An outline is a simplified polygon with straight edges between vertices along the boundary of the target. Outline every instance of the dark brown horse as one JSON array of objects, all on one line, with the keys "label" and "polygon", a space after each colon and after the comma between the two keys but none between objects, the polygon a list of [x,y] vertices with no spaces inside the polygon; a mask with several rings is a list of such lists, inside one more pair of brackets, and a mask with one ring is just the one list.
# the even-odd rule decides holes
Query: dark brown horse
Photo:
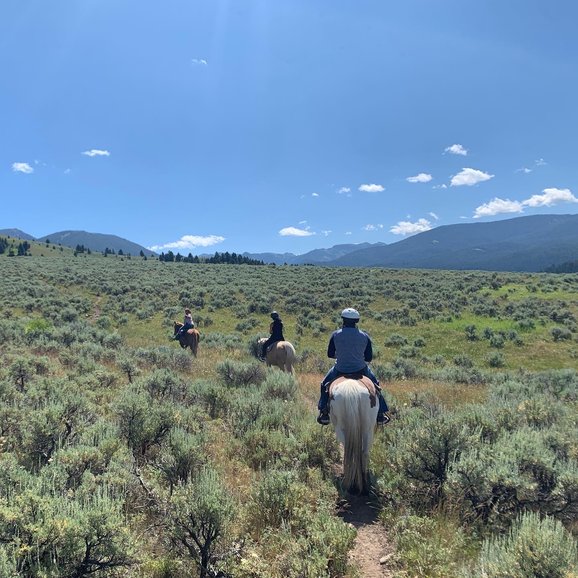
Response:
[{"label": "dark brown horse", "polygon": [[[192,353],[196,358],[198,350],[198,345],[200,338],[200,334],[198,330],[194,328],[190,328],[183,334],[179,335],[179,343],[183,349],[189,347]],[[179,330],[183,325],[183,324],[174,320],[174,335],[176,335]]]}]

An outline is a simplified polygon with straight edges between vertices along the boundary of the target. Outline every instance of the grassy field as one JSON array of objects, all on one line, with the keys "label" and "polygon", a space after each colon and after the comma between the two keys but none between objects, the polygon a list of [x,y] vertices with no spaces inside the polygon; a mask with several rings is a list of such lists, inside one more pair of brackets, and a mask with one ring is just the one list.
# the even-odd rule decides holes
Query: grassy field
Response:
[{"label": "grassy field", "polygon": [[[29,257],[0,256],[0,576],[90,576],[275,578],[283,576],[358,577],[360,572],[346,561],[355,533],[335,514],[340,495],[334,467],[339,455],[333,432],[314,423],[319,381],[332,362],[326,356],[326,345],[344,307],[356,307],[374,344],[374,368],[385,386],[394,420],[377,438],[372,456],[375,493],[373,500],[397,545],[391,568],[402,576],[451,577],[480,575],[488,556],[502,556],[498,541],[511,528],[537,535],[544,531],[571,553],[578,516],[578,339],[578,275],[567,275],[167,263],[134,257],[73,254],[71,250],[33,245]],[[265,368],[250,355],[251,344],[267,331],[273,308],[282,315],[286,338],[295,344],[299,360],[295,378]],[[197,359],[170,340],[173,320],[181,320],[184,307],[190,307],[202,336]],[[525,514],[534,511],[565,526],[546,529]],[[94,566],[82,565],[88,543],[94,551]],[[213,538],[203,534],[197,521],[217,529]],[[522,550],[504,544],[509,557]]]}]

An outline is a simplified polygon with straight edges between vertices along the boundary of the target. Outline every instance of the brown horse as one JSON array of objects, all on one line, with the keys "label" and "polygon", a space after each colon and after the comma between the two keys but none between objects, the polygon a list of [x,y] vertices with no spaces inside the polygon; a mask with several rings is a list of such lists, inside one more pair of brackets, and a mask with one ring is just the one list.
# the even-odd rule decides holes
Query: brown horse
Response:
[{"label": "brown horse", "polygon": [[[293,373],[293,367],[296,361],[296,353],[293,345],[287,341],[279,341],[272,344],[268,349],[266,356],[266,362],[267,366],[275,366],[288,373]],[[258,351],[260,351],[263,345],[267,339],[265,338],[258,339]]]},{"label": "brown horse", "polygon": [[[192,329],[188,329],[186,333],[179,336],[179,343],[183,349],[189,347],[192,354],[196,357],[198,350],[198,345],[200,338],[200,334],[198,330],[194,328],[190,328]],[[174,320],[174,335],[176,335],[179,330],[183,325],[183,324]]]}]

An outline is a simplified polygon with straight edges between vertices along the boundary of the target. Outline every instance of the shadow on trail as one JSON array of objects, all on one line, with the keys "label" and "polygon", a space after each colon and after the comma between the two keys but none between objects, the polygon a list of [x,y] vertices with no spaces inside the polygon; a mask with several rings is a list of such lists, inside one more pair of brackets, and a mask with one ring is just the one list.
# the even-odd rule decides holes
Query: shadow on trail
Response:
[{"label": "shadow on trail", "polygon": [[349,523],[357,529],[362,526],[374,524],[378,522],[380,507],[372,496],[354,495],[349,495],[338,502],[338,515],[344,522]]}]

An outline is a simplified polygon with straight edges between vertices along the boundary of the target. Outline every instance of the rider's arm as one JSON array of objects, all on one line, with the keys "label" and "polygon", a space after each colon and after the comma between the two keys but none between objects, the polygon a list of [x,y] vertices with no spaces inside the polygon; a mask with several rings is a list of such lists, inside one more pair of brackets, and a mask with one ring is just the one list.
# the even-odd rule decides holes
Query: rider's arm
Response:
[{"label": "rider's arm", "polygon": [[327,356],[334,359],[336,358],[336,352],[334,340],[333,335],[330,340],[328,345]]},{"label": "rider's arm", "polygon": [[372,347],[372,343],[370,338],[368,336],[368,339],[366,347],[364,353],[364,358],[367,363],[371,362],[373,357]]}]

